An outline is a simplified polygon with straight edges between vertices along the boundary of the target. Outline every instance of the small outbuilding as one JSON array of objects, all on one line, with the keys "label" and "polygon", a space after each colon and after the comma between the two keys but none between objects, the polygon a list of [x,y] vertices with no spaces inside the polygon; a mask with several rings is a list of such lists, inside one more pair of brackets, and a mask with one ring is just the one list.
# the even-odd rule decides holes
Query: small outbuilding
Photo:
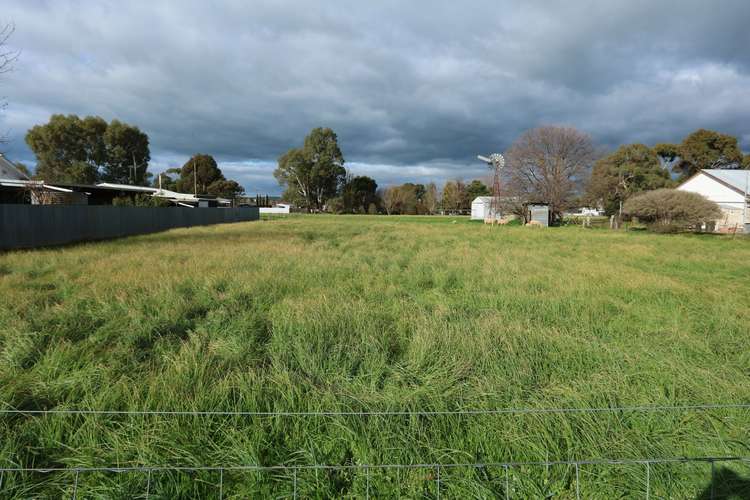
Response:
[{"label": "small outbuilding", "polygon": [[471,220],[499,219],[502,215],[499,210],[495,213],[493,213],[492,204],[493,197],[489,196],[481,196],[473,199],[471,206]]},{"label": "small outbuilding", "polygon": [[548,227],[549,225],[550,213],[548,204],[529,204],[526,206],[527,214],[527,218],[530,223],[541,225],[543,227]]}]

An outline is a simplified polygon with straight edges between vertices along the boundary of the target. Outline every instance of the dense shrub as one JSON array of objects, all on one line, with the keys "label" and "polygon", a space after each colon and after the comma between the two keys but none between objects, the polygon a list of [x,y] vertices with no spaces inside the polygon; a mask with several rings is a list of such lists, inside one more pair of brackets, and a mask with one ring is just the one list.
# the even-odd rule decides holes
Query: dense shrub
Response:
[{"label": "dense shrub", "polygon": [[113,206],[125,206],[148,207],[170,207],[173,205],[170,201],[163,198],[156,197],[146,194],[138,193],[134,197],[126,196],[121,196],[113,198],[112,203]]},{"label": "dense shrub", "polygon": [[659,189],[635,196],[627,200],[623,207],[624,213],[631,217],[636,217],[641,222],[648,224],[651,229],[657,232],[676,232],[700,226],[703,222],[708,222],[718,219],[721,215],[721,210],[717,204],[696,193],[671,189]]}]

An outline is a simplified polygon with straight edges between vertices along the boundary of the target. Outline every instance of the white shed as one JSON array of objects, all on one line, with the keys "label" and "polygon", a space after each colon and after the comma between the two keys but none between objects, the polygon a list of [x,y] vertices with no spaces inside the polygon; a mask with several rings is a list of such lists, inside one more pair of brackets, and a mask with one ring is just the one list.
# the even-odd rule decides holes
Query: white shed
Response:
[{"label": "white shed", "polygon": [[287,204],[279,203],[272,207],[260,207],[260,214],[289,214],[290,212],[291,205]]},{"label": "white shed", "polygon": [[[481,196],[473,199],[471,206],[471,220],[483,220],[493,218],[492,210],[491,207],[493,198],[489,196]],[[498,218],[502,216],[499,210],[494,218]]]},{"label": "white shed", "polygon": [[750,209],[748,205],[748,186],[750,182],[750,171],[746,170],[712,169],[703,169],[682,183],[677,189],[697,193],[718,204],[723,213],[723,217],[716,222],[716,230],[724,231],[737,229],[741,231],[750,232]]}]

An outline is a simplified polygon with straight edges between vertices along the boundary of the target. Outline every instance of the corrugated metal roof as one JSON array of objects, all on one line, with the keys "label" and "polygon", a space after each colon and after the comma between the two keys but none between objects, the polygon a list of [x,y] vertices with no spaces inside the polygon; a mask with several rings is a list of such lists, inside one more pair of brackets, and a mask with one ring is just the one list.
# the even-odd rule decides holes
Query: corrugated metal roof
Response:
[{"label": "corrugated metal roof", "polygon": [[748,185],[750,182],[750,170],[718,169],[704,169],[701,171],[729,185],[735,189],[743,193],[747,193],[748,189]]},{"label": "corrugated metal roof", "polygon": [[19,170],[8,160],[0,153],[0,178],[9,179],[25,180],[29,178],[23,173]]},{"label": "corrugated metal roof", "polygon": [[150,193],[154,193],[158,191],[157,188],[141,186],[121,184],[115,183],[97,183],[97,187],[113,189],[124,191],[145,192]]}]

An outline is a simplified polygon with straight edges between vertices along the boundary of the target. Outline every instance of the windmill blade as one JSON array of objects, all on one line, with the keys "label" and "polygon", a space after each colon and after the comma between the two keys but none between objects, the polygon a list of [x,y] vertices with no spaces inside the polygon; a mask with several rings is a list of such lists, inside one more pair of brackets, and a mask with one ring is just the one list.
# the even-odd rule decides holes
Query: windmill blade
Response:
[{"label": "windmill blade", "polygon": [[486,157],[481,155],[477,155],[477,158],[480,160],[489,164],[492,164],[492,160]]}]

